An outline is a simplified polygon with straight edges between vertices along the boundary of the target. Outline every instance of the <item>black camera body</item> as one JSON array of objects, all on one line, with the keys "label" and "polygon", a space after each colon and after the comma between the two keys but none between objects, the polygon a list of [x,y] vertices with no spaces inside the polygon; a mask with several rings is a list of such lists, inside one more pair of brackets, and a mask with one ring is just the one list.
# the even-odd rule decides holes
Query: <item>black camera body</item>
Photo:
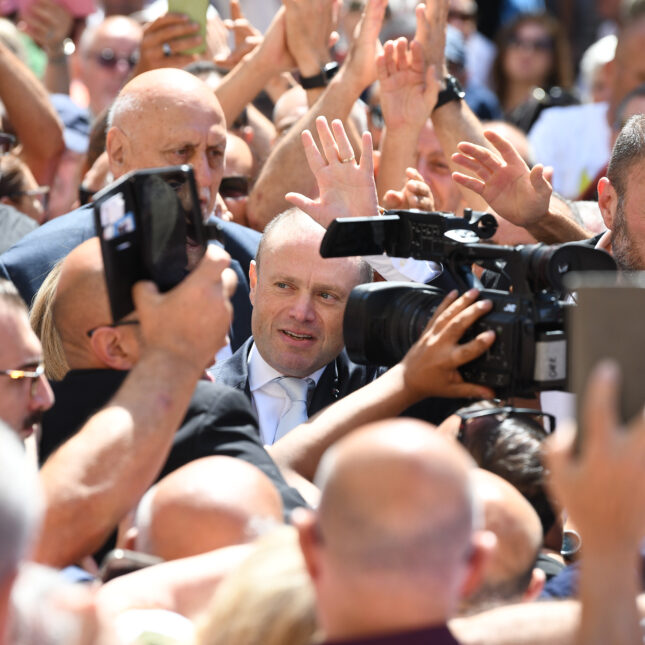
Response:
[{"label": "black camera body", "polygon": [[[496,335],[496,340],[485,354],[461,367],[460,371],[466,381],[491,387],[501,399],[515,396],[530,397],[539,391],[565,388],[567,380],[567,342],[565,330],[566,291],[562,283],[563,276],[572,271],[615,271],[615,263],[609,254],[579,243],[547,246],[541,244],[512,247],[456,241],[481,234],[481,213],[474,217],[468,212],[464,218],[447,217],[441,213],[421,213],[417,211],[387,211],[388,242],[381,245],[381,252],[396,249],[395,255],[440,262],[461,294],[473,286],[481,290],[481,298],[493,301],[493,308],[469,329],[461,341],[466,342],[481,332],[492,328]],[[349,296],[344,319],[345,344],[351,360],[361,364],[393,365],[400,361],[421,334],[446,293],[431,285],[390,282],[381,282],[357,286]],[[384,226],[379,217],[356,220],[336,220],[330,227],[321,246],[321,256],[329,257],[363,254],[368,246],[371,254],[377,253]],[[491,272],[509,288],[484,288],[471,271],[474,263]],[[406,244],[412,238],[411,231],[424,228],[423,243]],[[496,228],[487,224],[485,234],[492,237]],[[461,233],[453,233],[459,226]]]}]

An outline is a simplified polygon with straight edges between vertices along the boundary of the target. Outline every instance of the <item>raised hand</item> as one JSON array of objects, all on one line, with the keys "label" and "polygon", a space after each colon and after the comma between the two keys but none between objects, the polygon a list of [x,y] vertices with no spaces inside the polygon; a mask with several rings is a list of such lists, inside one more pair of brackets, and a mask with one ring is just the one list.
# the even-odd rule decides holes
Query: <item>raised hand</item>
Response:
[{"label": "raised hand", "polygon": [[140,57],[133,73],[135,75],[154,69],[166,67],[184,67],[198,58],[198,54],[187,54],[183,52],[199,46],[204,42],[199,30],[199,25],[183,14],[167,14],[158,18],[144,28],[143,37],[140,48]]},{"label": "raised hand", "polygon": [[398,191],[392,190],[388,190],[383,197],[382,204],[386,209],[416,209],[430,212],[435,210],[434,197],[430,188],[421,175],[415,168],[409,167],[406,171],[407,180],[402,190]]},{"label": "raised hand", "polygon": [[255,49],[262,41],[262,33],[252,25],[245,17],[239,4],[239,0],[231,0],[230,5],[230,11],[231,19],[225,20],[224,25],[234,36],[234,46],[232,50],[228,55],[215,57],[214,61],[217,65],[226,69],[231,69],[246,55]]},{"label": "raised hand", "polygon": [[312,76],[318,73],[323,65],[330,60],[330,45],[337,37],[335,29],[338,18],[339,6],[338,0],[282,0],[286,10],[286,38],[289,51],[294,58],[301,73],[305,76]]},{"label": "raised hand", "polygon": [[41,47],[50,58],[62,54],[63,42],[70,34],[73,26],[73,16],[67,9],[52,0],[36,0],[22,17],[23,21],[21,25],[26,33]]},{"label": "raised hand", "polygon": [[484,136],[498,151],[499,155],[484,147],[467,142],[461,142],[458,147],[459,151],[452,156],[452,161],[475,173],[478,177],[472,177],[456,171],[452,176],[455,182],[473,191],[482,197],[501,217],[518,226],[528,227],[535,223],[547,213],[552,192],[551,185],[545,176],[544,166],[538,165],[530,170],[515,148],[507,139],[492,131],[485,131]]},{"label": "raised hand", "polygon": [[373,168],[371,135],[367,132],[363,134],[360,163],[357,163],[355,155],[342,123],[339,119],[332,121],[331,130],[325,117],[317,117],[316,128],[321,144],[321,150],[319,150],[310,131],[306,129],[302,134],[302,141],[308,163],[318,185],[319,195],[316,201],[297,193],[288,193],[285,197],[289,202],[301,209],[326,228],[335,218],[346,217],[375,216],[379,214]]},{"label": "raised hand", "polygon": [[386,125],[389,130],[404,128],[414,131],[416,137],[436,104],[439,89],[433,66],[425,67],[423,49],[420,43],[413,41],[408,45],[406,38],[400,38],[396,41],[389,41],[384,45],[383,52],[377,58],[377,70],[380,87],[380,101]]},{"label": "raised hand", "polygon": [[422,46],[426,63],[429,66],[434,65],[436,74],[441,78],[446,75],[445,58],[446,29],[448,13],[449,0],[429,0],[416,6],[415,11],[417,22],[417,29],[414,40],[419,42]]}]

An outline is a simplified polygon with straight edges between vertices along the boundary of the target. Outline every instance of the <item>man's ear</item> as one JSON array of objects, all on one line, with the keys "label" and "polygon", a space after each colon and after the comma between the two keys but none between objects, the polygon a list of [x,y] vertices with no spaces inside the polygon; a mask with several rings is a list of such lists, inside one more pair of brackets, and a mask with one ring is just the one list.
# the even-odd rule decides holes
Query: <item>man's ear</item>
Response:
[{"label": "man's ear", "polygon": [[119,127],[111,127],[107,133],[106,140],[106,149],[108,156],[109,167],[113,176],[117,178],[127,172],[129,165],[130,143],[124,132]]},{"label": "man's ear", "polygon": [[602,177],[599,181],[597,186],[598,196],[598,202],[602,217],[606,226],[609,230],[613,230],[614,221],[618,205],[618,196],[615,189],[607,177]]},{"label": "man's ear", "polygon": [[255,297],[255,293],[257,282],[257,269],[256,260],[251,260],[249,267],[249,283],[250,289],[249,296],[251,304],[254,305]]},{"label": "man's ear", "polygon": [[528,586],[522,597],[522,602],[529,602],[537,600],[543,589],[546,582],[546,575],[544,571],[536,567],[535,567],[532,572],[531,578]]},{"label": "man's ear", "polygon": [[309,574],[314,581],[318,578],[320,570],[319,561],[319,550],[320,546],[316,530],[316,517],[315,512],[304,508],[295,508],[291,515],[291,522],[298,532],[300,548]]},{"label": "man's ear", "polygon": [[122,341],[122,336],[117,328],[105,327],[100,327],[95,330],[90,339],[90,343],[93,353],[103,364],[112,369],[119,370],[130,370],[134,364],[130,354],[127,350]]},{"label": "man's ear", "polygon": [[481,530],[474,533],[472,540],[472,549],[469,561],[468,571],[461,588],[461,598],[467,598],[474,594],[483,584],[485,567],[497,545],[497,537],[491,531]]}]

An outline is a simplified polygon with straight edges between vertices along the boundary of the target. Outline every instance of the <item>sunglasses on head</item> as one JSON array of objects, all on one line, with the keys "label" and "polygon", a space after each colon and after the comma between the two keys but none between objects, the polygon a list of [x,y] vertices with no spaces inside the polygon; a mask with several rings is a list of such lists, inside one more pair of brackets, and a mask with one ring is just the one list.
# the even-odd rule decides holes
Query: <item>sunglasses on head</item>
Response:
[{"label": "sunglasses on head", "polygon": [[554,432],[556,420],[554,415],[538,410],[506,406],[502,407],[480,409],[457,414],[461,420],[457,437],[458,441],[463,444],[467,444],[473,435],[478,432],[486,432],[508,419],[516,419],[527,423],[536,430],[543,432],[545,436]]},{"label": "sunglasses on head", "polygon": [[101,51],[93,55],[95,61],[102,67],[108,69],[114,69],[120,62],[124,62],[128,65],[129,69],[133,69],[136,65],[140,56],[137,51],[134,52],[128,56],[119,56],[112,48],[106,48]]},{"label": "sunglasses on head", "polygon": [[49,203],[50,190],[49,186],[40,186],[35,189],[18,191],[9,194],[8,197],[15,200],[15,199],[23,197],[37,197],[41,203],[44,211],[47,211]]}]

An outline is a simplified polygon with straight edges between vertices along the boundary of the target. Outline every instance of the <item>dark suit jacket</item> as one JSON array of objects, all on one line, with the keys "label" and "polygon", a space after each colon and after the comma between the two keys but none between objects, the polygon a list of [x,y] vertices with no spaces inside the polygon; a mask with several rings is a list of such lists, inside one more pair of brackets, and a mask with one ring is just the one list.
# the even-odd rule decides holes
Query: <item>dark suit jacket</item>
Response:
[{"label": "dark suit jacket", "polygon": [[[379,375],[381,368],[358,365],[350,361],[344,349],[334,362],[327,365],[315,389],[308,408],[308,415],[312,416],[328,405],[367,384]],[[254,339],[250,338],[230,357],[218,363],[210,370],[217,382],[244,391],[250,399],[250,392],[248,382],[248,356]]]},{"label": "dark suit jacket", "polygon": [[[92,207],[88,205],[57,218],[36,229],[0,256],[0,276],[12,281],[29,307],[36,292],[56,262],[63,258],[78,245],[96,234],[94,224]],[[260,237],[258,232],[230,222],[221,222],[223,235],[224,247],[232,257],[231,268],[237,273],[238,285],[232,299],[234,315],[230,338],[233,352],[251,335],[251,308],[249,300],[248,269],[250,262],[255,256]]]},{"label": "dark suit jacket", "polygon": [[[329,405],[369,383],[383,373],[388,368],[358,365],[352,362],[344,349],[335,361],[327,365],[316,387],[311,401],[308,407],[309,418]],[[253,341],[252,336],[230,357],[218,363],[209,370],[218,382],[243,391],[251,399],[248,381],[248,357]],[[427,398],[404,411],[401,415],[422,419],[434,424],[438,424],[460,407],[465,405],[470,401],[462,399]]]},{"label": "dark suit jacket", "polygon": [[[199,381],[185,417],[175,435],[169,455],[158,479],[193,460],[212,455],[224,455],[242,459],[256,466],[268,476],[281,494],[286,515],[296,507],[306,505],[297,491],[287,485],[277,467],[259,440],[255,415],[247,399],[231,388],[207,381]],[[100,369],[96,370],[71,370],[62,381],[51,383],[56,397],[54,406],[44,414],[39,451],[39,457],[42,463],[64,442],[78,431],[90,416],[102,408],[117,391],[128,373],[124,371]],[[99,553],[104,556],[107,546]]]}]

